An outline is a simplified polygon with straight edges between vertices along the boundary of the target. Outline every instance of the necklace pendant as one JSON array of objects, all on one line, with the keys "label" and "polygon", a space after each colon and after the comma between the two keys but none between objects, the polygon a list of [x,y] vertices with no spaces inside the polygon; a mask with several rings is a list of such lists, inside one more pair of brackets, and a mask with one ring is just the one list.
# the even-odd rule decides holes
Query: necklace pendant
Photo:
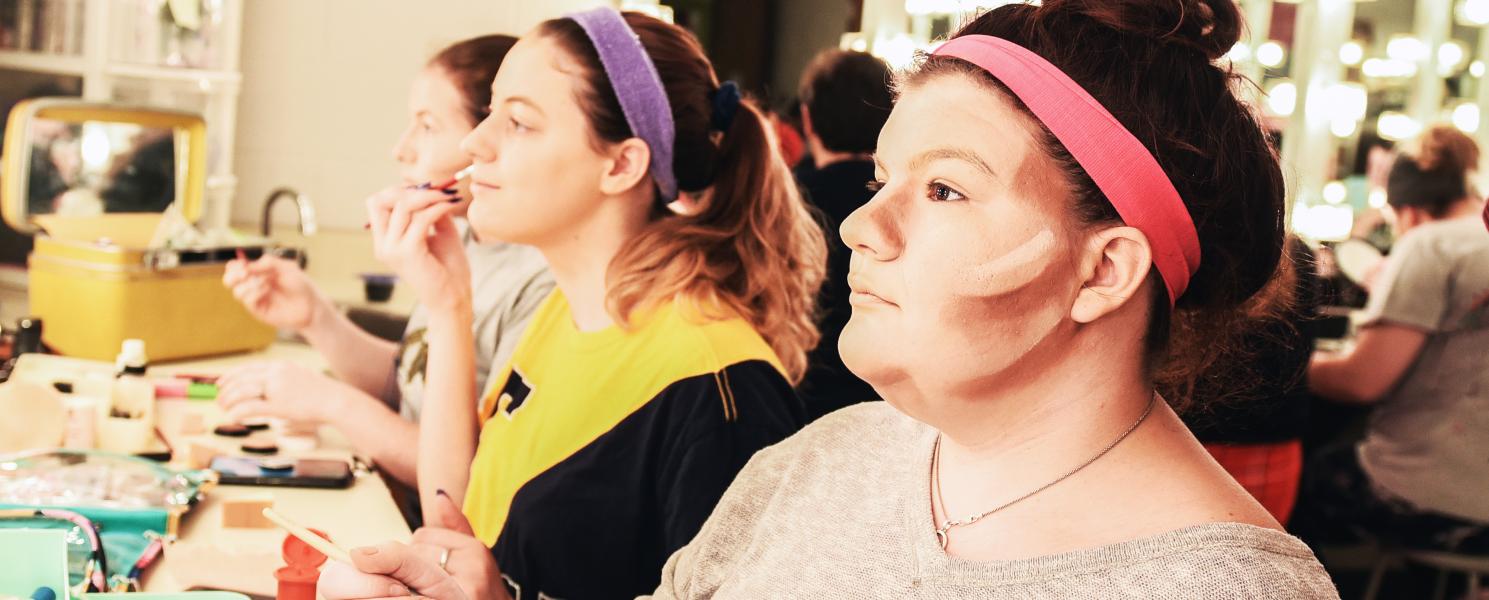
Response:
[{"label": "necklace pendant", "polygon": [[949,528],[945,529],[937,529],[935,533],[938,543],[943,551],[947,549],[949,543],[948,530]]}]

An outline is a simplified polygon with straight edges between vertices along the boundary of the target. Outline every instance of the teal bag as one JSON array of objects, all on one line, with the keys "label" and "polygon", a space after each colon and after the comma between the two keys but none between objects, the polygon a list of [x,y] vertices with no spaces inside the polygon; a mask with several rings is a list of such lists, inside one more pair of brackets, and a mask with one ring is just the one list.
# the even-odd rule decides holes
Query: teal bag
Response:
[{"label": "teal bag", "polygon": [[138,573],[131,573],[132,566],[154,546],[174,538],[180,518],[216,481],[216,474],[208,470],[176,471],[148,459],[98,451],[63,450],[29,453],[0,457],[0,528],[57,529],[67,530],[69,582],[79,590],[105,591],[126,588],[137,579]]}]

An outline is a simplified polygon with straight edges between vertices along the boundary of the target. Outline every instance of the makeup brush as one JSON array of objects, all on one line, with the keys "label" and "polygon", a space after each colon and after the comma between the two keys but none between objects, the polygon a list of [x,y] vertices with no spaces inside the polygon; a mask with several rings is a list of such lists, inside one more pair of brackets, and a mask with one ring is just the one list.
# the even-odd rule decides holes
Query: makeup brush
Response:
[{"label": "makeup brush", "polygon": [[[443,190],[447,189],[463,180],[467,179],[475,169],[475,165],[471,164],[456,172],[450,180],[437,185],[432,182],[426,182],[416,185],[408,186],[407,189],[414,190]],[[462,200],[457,196],[452,198],[448,201],[453,204]],[[370,229],[371,223],[364,223],[364,230]]]},{"label": "makeup brush", "polygon": [[409,189],[425,190],[430,189],[438,189],[442,190],[448,188],[465,179],[474,171],[475,165],[471,164],[456,172],[451,179],[443,183],[436,185],[432,182],[427,182],[413,186]]}]

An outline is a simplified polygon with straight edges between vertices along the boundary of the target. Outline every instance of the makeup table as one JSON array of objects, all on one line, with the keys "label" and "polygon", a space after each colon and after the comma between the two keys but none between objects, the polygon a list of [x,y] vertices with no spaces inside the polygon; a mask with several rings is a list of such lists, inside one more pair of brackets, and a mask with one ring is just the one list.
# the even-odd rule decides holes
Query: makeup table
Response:
[{"label": "makeup table", "polygon": [[[346,549],[392,540],[407,540],[410,533],[382,478],[376,473],[359,473],[351,487],[341,490],[219,485],[208,492],[205,499],[182,518],[179,540],[166,547],[164,555],[144,577],[145,592],[173,592],[199,588],[224,589],[274,598],[278,587],[272,573],[283,565],[280,548],[286,534],[278,528],[258,529],[224,528],[223,523],[223,501],[234,499],[272,499],[275,510],[302,525],[326,532],[336,543]],[[240,454],[241,438],[223,438],[210,433],[222,415],[213,402],[177,399],[157,401],[157,421],[179,457],[194,443],[210,445],[230,454]],[[287,359],[320,370],[326,362],[307,345],[280,342],[261,352],[210,359],[152,365],[151,375],[166,376],[183,373],[217,374],[238,365],[261,360]],[[351,460],[352,450],[345,438],[331,428],[321,427],[318,448],[298,453],[282,449],[278,456]],[[207,432],[195,435],[173,435],[192,414],[201,418]]]}]

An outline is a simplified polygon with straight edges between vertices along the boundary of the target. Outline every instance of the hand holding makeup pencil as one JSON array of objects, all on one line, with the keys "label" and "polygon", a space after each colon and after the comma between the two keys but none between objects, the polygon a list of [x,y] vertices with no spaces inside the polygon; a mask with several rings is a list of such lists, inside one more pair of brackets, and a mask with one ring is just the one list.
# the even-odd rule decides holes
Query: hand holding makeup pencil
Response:
[{"label": "hand holding makeup pencil", "polygon": [[231,290],[234,296],[250,313],[263,322],[279,328],[301,331],[310,326],[319,310],[333,309],[329,301],[318,292],[309,278],[294,261],[267,254],[253,261],[241,258],[227,262],[222,283]]},{"label": "hand holding makeup pencil", "polygon": [[375,257],[393,269],[402,280],[413,287],[421,302],[432,311],[470,309],[470,269],[460,236],[451,216],[459,210],[458,196],[441,191],[415,188],[393,187],[377,193],[367,200],[369,227],[373,235]]},{"label": "hand holding makeup pencil", "polygon": [[346,600],[414,595],[442,600],[488,599],[503,600],[509,598],[489,549],[474,536],[467,521],[447,495],[440,493],[433,523],[414,532],[412,545],[389,542],[349,552],[352,564],[328,563],[322,572],[318,586],[319,594],[330,600]]}]

